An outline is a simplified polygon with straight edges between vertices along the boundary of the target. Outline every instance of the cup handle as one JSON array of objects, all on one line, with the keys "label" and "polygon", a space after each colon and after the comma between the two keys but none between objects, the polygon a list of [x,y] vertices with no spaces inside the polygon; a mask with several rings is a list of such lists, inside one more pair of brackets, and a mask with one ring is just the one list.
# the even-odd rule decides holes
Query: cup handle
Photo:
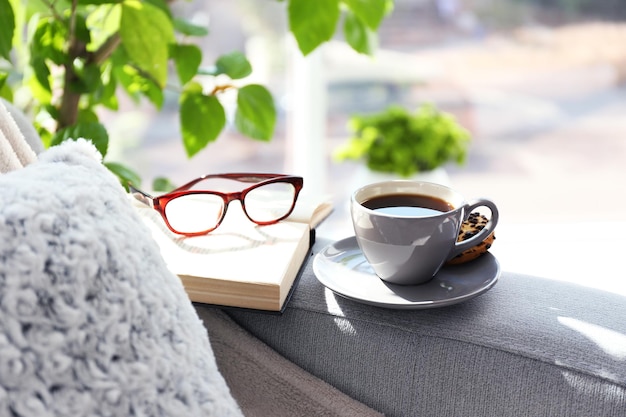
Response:
[{"label": "cup handle", "polygon": [[499,220],[499,213],[496,205],[491,200],[485,199],[478,199],[472,201],[465,205],[464,210],[464,216],[463,221],[465,221],[476,208],[484,206],[490,210],[491,214],[487,225],[475,235],[468,239],[461,242],[457,242],[448,257],[449,260],[466,250],[484,241],[494,230]]}]

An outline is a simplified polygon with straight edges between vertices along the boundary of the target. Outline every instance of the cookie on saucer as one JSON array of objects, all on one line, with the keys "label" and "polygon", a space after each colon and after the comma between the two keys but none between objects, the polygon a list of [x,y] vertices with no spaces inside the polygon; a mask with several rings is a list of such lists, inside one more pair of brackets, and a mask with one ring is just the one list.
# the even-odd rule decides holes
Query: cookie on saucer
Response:
[{"label": "cookie on saucer", "polygon": [[[495,239],[494,231],[487,238],[480,243],[462,252],[447,262],[446,265],[454,265],[466,263],[477,258],[485,253],[490,249]],[[464,241],[475,235],[487,225],[488,219],[483,215],[477,212],[472,212],[462,224],[458,236],[457,241]]]}]

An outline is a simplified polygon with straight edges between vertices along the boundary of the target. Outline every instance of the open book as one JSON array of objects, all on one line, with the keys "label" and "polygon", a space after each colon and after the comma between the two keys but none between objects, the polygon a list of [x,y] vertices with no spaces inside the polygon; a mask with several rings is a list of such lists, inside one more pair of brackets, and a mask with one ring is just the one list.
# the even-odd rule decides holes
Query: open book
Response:
[{"label": "open book", "polygon": [[283,311],[301,267],[309,253],[312,242],[313,230],[332,210],[332,204],[329,198],[312,198],[301,194],[292,213],[287,219],[273,225],[261,226],[255,224],[246,218],[239,204],[235,203],[230,205],[226,216],[220,227],[206,235],[187,237],[172,233],[167,227],[157,211],[130,198],[143,220],[150,229],[155,240],[160,247],[162,255],[169,269],[180,277],[189,297],[194,302],[271,311]]}]

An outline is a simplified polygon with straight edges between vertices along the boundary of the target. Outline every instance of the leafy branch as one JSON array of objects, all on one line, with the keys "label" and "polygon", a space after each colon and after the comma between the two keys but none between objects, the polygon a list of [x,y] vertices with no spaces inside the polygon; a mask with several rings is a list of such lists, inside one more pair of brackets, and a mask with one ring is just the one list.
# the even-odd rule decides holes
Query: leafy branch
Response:
[{"label": "leafy branch", "polygon": [[[163,106],[165,89],[173,87],[179,94],[179,112],[182,142],[188,157],[192,157],[218,138],[226,124],[226,114],[220,96],[226,90],[236,90],[235,127],[244,135],[256,140],[269,141],[273,136],[276,119],[276,111],[272,95],[265,86],[244,83],[253,70],[245,55],[238,51],[220,56],[210,69],[201,68],[203,56],[197,42],[209,33],[208,28],[197,25],[173,15],[168,0],[0,0],[0,95],[13,102],[14,93],[28,91],[35,125],[47,146],[53,146],[65,140],[83,137],[90,139],[105,158],[105,164],[124,181],[140,182],[138,176],[126,167],[106,161],[109,138],[106,127],[99,120],[98,109],[118,110],[118,94],[123,93],[136,102],[148,99],[158,110]],[[306,55],[334,36],[342,16],[344,38],[358,52],[371,54],[375,49],[377,30],[385,15],[392,10],[393,0],[284,0],[290,29],[302,53]],[[202,81],[212,76],[215,85],[207,91]]]}]

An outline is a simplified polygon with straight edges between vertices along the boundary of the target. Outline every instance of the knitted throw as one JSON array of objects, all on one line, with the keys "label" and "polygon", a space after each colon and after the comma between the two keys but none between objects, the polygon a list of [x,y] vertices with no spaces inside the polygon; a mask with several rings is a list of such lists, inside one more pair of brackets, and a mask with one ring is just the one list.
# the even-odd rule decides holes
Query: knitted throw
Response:
[{"label": "knitted throw", "polygon": [[178,278],[168,272],[155,244],[134,211],[117,179],[104,168],[94,147],[83,139],[66,143],[41,153],[38,161],[0,176],[0,416],[24,417],[69,416],[242,416],[217,368],[206,331],[190,303]]}]

